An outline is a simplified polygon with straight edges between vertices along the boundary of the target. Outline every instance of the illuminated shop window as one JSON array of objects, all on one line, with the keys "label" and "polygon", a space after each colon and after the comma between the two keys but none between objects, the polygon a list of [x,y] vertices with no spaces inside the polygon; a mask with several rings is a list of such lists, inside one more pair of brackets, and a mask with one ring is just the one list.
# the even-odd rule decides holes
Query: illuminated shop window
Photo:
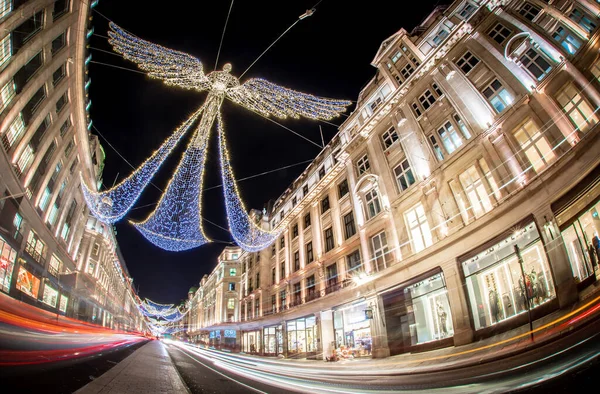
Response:
[{"label": "illuminated shop window", "polygon": [[44,287],[44,289],[42,301],[48,305],[52,307],[56,307],[58,299],[58,291],[50,286],[47,282]]},{"label": "illuminated shop window", "polygon": [[600,201],[597,201],[592,207],[579,215],[570,225],[561,231],[563,240],[569,259],[574,278],[579,282],[594,275],[594,271],[592,259],[596,260],[600,259]]},{"label": "illuminated shop window", "polygon": [[0,289],[7,293],[9,292],[16,258],[17,253],[0,235]]},{"label": "illuminated shop window", "polygon": [[22,292],[36,299],[37,299],[40,285],[40,280],[24,268],[20,267],[17,280],[16,288]]},{"label": "illuminated shop window", "polygon": [[[472,316],[476,330],[496,324],[519,314],[527,312],[528,307],[532,309],[544,304],[555,297],[555,291],[551,273],[542,241],[534,223],[531,222],[519,228],[512,229],[505,235],[501,237],[491,246],[473,256],[469,257],[461,262],[466,282]],[[519,249],[519,256],[515,249],[516,245]]]}]

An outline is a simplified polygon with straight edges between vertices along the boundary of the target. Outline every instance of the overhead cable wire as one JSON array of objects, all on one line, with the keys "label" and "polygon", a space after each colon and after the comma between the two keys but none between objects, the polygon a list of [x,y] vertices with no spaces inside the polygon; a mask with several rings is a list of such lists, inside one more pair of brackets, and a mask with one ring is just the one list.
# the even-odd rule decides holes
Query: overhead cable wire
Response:
[{"label": "overhead cable wire", "polygon": [[222,46],[228,22],[232,9],[234,2],[234,0],[232,0],[230,6],[227,16],[222,33],[222,34],[215,63],[214,69],[215,71],[218,65],[218,62]]}]

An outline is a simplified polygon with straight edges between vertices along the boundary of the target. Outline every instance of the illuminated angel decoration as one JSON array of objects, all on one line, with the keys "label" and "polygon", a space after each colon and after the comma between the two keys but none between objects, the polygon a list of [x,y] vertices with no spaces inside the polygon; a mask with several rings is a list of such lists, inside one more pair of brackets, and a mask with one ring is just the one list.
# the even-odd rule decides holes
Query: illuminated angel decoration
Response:
[{"label": "illuminated angel decoration", "polygon": [[127,178],[111,189],[100,192],[94,191],[82,182],[85,199],[93,215],[106,223],[113,223],[121,219],[132,207],[152,178],[181,139],[191,128],[200,116],[199,122],[174,174],[154,211],[142,222],[131,222],[149,241],[166,250],[179,251],[200,246],[210,241],[203,231],[201,214],[202,210],[201,197],[202,186],[208,142],[213,123],[217,121],[221,170],[228,223],[233,239],[246,251],[258,251],[268,246],[280,235],[280,231],[266,231],[250,218],[239,195],[229,159],[220,111],[222,103],[226,99],[264,116],[274,116],[281,119],[302,117],[325,120],[338,116],[349,105],[350,101],[323,98],[295,91],[272,83],[263,79],[250,79],[242,84],[231,74],[232,64],[225,64],[222,71],[214,71],[205,75],[201,61],[188,54],[163,47],[138,38],[111,22],[109,34],[113,49],[126,59],[135,63],[151,77],[163,80],[168,85],[209,93],[204,104],[170,136],[156,152]]}]

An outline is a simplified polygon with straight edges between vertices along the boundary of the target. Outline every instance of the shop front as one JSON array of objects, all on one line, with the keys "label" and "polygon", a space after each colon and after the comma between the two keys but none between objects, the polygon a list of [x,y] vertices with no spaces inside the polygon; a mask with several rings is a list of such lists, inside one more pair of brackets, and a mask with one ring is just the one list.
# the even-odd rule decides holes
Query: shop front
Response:
[{"label": "shop front", "polygon": [[283,353],[283,338],[282,325],[280,324],[263,328],[263,350],[265,355],[272,356],[276,356]]},{"label": "shop front", "polygon": [[472,319],[475,330],[480,330],[500,323],[531,310],[533,311],[555,299],[555,288],[545,249],[536,225],[531,219],[513,228],[467,255],[459,259],[465,278]]},{"label": "shop front", "polygon": [[236,351],[237,349],[237,331],[234,329],[224,329],[223,332],[223,336],[222,347],[220,348],[232,351]]},{"label": "shop front", "polygon": [[10,289],[11,281],[15,263],[16,257],[17,252],[0,236],[0,290],[8,293]]},{"label": "shop front", "polygon": [[382,301],[384,306],[388,345],[390,356],[416,350],[418,348],[435,348],[452,345],[454,332],[446,285],[440,267],[382,294]]},{"label": "shop front", "polygon": [[259,330],[254,331],[247,331],[242,334],[242,352],[251,353],[261,353],[261,331]]},{"label": "shop front", "polygon": [[214,330],[209,332],[209,345],[208,345],[210,348],[219,349],[221,348],[221,331],[219,330]]},{"label": "shop front", "polygon": [[316,318],[314,315],[288,321],[286,322],[287,344],[287,357],[300,358],[313,358],[316,356],[317,346],[317,327]]},{"label": "shop front", "polygon": [[37,300],[40,287],[40,279],[34,275],[22,266],[19,269],[16,287],[19,290],[23,293]]},{"label": "shop front", "polygon": [[373,310],[368,306],[365,300],[360,302],[335,308],[333,312],[333,322],[335,337],[335,351],[339,358],[370,357],[372,348],[371,325],[371,317],[369,313]]}]

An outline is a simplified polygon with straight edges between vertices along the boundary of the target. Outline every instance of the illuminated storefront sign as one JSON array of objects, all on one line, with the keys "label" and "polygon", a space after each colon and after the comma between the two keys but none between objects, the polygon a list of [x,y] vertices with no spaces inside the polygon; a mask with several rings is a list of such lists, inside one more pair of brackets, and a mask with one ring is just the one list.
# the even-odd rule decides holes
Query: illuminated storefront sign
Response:
[{"label": "illuminated storefront sign", "polygon": [[51,287],[50,285],[46,284],[44,287],[43,296],[42,301],[48,305],[53,307],[57,307],[56,306],[58,299],[58,291]]},{"label": "illuminated storefront sign", "polygon": [[227,329],[228,330],[224,330],[224,337],[227,338],[236,338],[236,332],[235,330]]},{"label": "illuminated storefront sign", "polygon": [[37,299],[40,285],[40,280],[24,268],[20,267],[17,281],[16,288],[26,294]]},{"label": "illuminated storefront sign", "polygon": [[66,312],[67,307],[68,303],[68,297],[64,295],[61,295],[60,300],[59,306],[59,310],[62,312]]}]

